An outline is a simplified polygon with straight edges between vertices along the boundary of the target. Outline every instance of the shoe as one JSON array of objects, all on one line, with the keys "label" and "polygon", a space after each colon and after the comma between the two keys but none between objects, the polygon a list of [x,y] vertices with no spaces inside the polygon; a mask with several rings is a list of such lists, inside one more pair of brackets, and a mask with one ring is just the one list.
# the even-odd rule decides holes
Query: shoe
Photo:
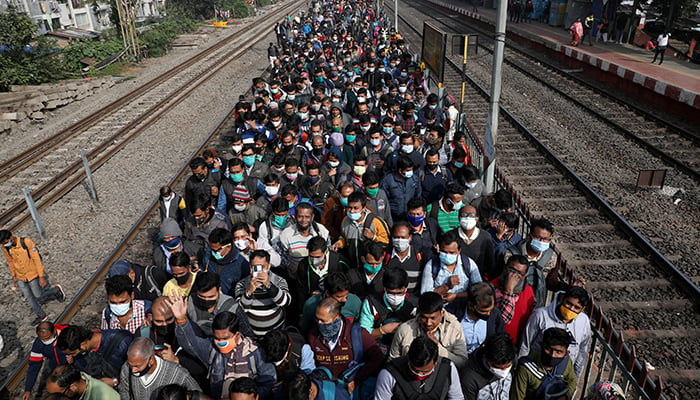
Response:
[{"label": "shoe", "polygon": [[47,320],[49,316],[45,315],[42,317],[38,317],[33,320],[32,323],[33,326],[39,325],[42,322]]},{"label": "shoe", "polygon": [[66,297],[61,285],[56,284],[55,287],[58,290],[57,299],[61,303],[65,301]]}]

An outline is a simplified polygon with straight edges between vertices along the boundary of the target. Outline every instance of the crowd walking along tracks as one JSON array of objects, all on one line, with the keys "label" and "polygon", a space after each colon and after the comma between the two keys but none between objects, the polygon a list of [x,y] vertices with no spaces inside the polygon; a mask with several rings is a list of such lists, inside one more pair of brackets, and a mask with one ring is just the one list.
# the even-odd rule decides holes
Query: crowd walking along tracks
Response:
[{"label": "crowd walking along tracks", "polygon": [[[581,276],[596,301],[590,312],[592,321],[623,362],[619,367],[628,369],[643,389],[642,398],[700,398],[700,371],[696,362],[700,355],[700,315],[697,311],[700,295],[697,285],[700,270],[691,237],[686,240],[685,250],[670,246],[661,228],[655,225],[657,235],[642,234],[621,213],[631,211],[612,207],[606,198],[614,197],[618,180],[628,179],[624,191],[634,191],[634,178],[629,171],[616,171],[613,164],[621,158],[635,163],[640,152],[654,167],[676,167],[675,181],[693,187],[697,178],[697,142],[686,134],[693,134],[668,124],[663,135],[671,137],[665,144],[674,142],[674,135],[685,137],[678,146],[687,148],[685,152],[668,152],[695,160],[696,164],[677,160],[673,163],[653,149],[625,139],[619,132],[620,117],[609,124],[610,131],[596,132],[573,130],[578,135],[566,137],[572,131],[561,126],[570,118],[575,123],[600,119],[600,123],[585,126],[596,129],[605,124],[604,118],[571,110],[592,108],[576,103],[569,105],[574,94],[563,96],[553,89],[532,89],[537,85],[547,85],[537,80],[537,75],[552,75],[545,71],[525,75],[512,69],[504,80],[504,91],[509,110],[501,106],[496,154],[498,158],[497,177],[500,184],[514,191],[525,217],[544,216],[554,223],[558,249],[567,260],[563,272],[566,277]],[[464,102],[467,125],[477,148],[484,133],[489,109],[489,95],[485,88],[491,80],[490,57],[481,57],[468,68],[468,88]],[[425,19],[426,2],[417,2],[402,8],[402,23],[398,27],[415,49],[421,41],[418,27]],[[462,61],[447,59],[445,67],[444,85],[457,98],[462,79]],[[458,18],[443,17],[433,5],[429,15],[435,19],[434,24],[449,32],[464,32],[465,28]],[[517,100],[538,105],[541,98],[561,103],[546,110],[539,109],[538,118],[525,115],[530,109],[517,105]],[[512,92],[528,94],[519,99],[509,97],[508,86],[518,88]],[[548,130],[542,120],[553,120],[558,129]],[[608,110],[610,100],[598,100],[600,110]],[[652,206],[641,202],[633,216]],[[589,378],[605,377],[602,371],[593,371]],[[480,43],[490,42],[482,34]],[[410,7],[416,7],[414,12],[403,12]],[[665,390],[657,378],[667,384]],[[655,247],[667,246],[662,252]],[[627,130],[640,130],[630,125]],[[593,355],[593,362],[602,357]],[[590,93],[575,96],[590,97]],[[677,167],[685,163],[688,168]]]},{"label": "crowd walking along tracks", "polygon": [[290,2],[264,16],[248,29],[240,30],[132,91],[128,94],[23,152],[0,164],[0,183],[3,188],[0,195],[0,225],[13,230],[30,218],[23,195],[23,187],[28,186],[38,207],[42,208],[54,203],[86,178],[79,152],[84,149],[92,169],[97,169],[152,124],[162,118],[193,91],[208,81],[215,78],[217,73],[242,57],[257,41],[262,34],[270,31],[276,22],[299,7],[300,2]]}]

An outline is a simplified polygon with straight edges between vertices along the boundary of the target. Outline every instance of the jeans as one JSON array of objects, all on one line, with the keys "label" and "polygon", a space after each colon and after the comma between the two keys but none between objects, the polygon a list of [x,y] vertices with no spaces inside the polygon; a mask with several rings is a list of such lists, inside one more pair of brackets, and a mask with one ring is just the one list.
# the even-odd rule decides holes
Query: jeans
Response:
[{"label": "jeans", "polygon": [[58,298],[58,288],[49,285],[47,280],[47,288],[42,288],[39,283],[39,278],[36,278],[28,282],[18,280],[18,285],[24,297],[28,301],[34,312],[38,317],[42,317],[46,315],[40,304]]}]

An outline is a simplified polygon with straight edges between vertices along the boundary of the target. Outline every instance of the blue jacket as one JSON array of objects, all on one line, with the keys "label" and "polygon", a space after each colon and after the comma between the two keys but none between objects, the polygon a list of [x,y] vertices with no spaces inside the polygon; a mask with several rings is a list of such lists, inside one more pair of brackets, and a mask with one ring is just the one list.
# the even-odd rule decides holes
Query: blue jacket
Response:
[{"label": "blue jacket", "polygon": [[[191,324],[188,319],[184,324],[176,324],[175,333],[179,344],[185,351],[196,356],[203,364],[209,366],[209,376],[211,387],[211,394],[214,399],[220,399],[225,379],[227,359],[227,356],[216,349],[211,339],[199,337],[195,333]],[[259,398],[263,399],[269,396],[276,381],[276,371],[273,364],[265,362],[262,356],[260,349],[257,348],[251,352],[242,355],[248,362],[249,377],[255,381],[258,389]]]},{"label": "blue jacket", "polygon": [[204,271],[210,271],[219,274],[221,281],[221,289],[222,293],[233,296],[234,289],[237,282],[243,278],[249,275],[249,262],[243,257],[235,246],[231,243],[231,251],[224,257],[220,260],[216,260],[212,255],[212,250],[207,247],[204,252],[202,266]]},{"label": "blue jacket", "polygon": [[[30,351],[29,362],[25,387],[25,391],[31,392],[35,384],[44,361],[47,360],[48,362],[49,369],[52,370],[59,365],[63,365],[67,363],[65,354],[57,347],[55,342],[48,345],[44,344],[38,337],[35,338]],[[64,326],[59,325],[54,325],[57,335]]]},{"label": "blue jacket", "polygon": [[413,198],[422,196],[422,187],[415,168],[414,169],[414,175],[409,179],[397,178],[396,174],[392,173],[385,176],[380,183],[380,188],[384,190],[388,197],[392,216],[395,220],[406,213],[406,204]]}]

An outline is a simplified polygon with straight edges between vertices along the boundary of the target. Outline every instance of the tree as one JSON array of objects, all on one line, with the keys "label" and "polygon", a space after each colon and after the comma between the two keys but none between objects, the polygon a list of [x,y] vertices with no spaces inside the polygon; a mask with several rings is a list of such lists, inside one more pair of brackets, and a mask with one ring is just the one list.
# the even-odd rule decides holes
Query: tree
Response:
[{"label": "tree", "polygon": [[0,14],[0,44],[5,48],[0,55],[0,91],[9,91],[10,86],[14,84],[38,84],[62,77],[62,73],[54,60],[55,56],[52,50],[54,43],[44,36],[38,35],[38,25],[33,23],[29,15],[18,13],[14,7],[10,6],[6,11]]},{"label": "tree", "polygon": [[666,26],[672,27],[677,20],[681,18],[692,18],[698,9],[698,4],[700,4],[700,0],[653,0],[651,4],[651,8],[661,14],[663,19],[666,23]]}]

